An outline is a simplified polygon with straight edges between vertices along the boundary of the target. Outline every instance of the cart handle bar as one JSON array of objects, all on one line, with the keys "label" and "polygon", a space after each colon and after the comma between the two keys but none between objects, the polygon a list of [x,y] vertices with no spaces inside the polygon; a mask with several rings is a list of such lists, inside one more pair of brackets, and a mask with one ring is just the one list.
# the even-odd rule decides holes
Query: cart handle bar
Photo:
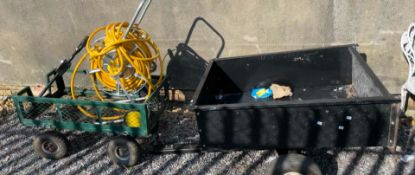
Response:
[{"label": "cart handle bar", "polygon": [[222,53],[223,50],[225,46],[225,42],[223,36],[209,23],[203,18],[201,17],[197,17],[194,21],[190,29],[186,39],[185,44],[188,45],[190,38],[193,33],[195,27],[198,22],[201,21],[207,25],[221,40],[222,45],[221,46],[217,54],[216,58],[219,58]]}]

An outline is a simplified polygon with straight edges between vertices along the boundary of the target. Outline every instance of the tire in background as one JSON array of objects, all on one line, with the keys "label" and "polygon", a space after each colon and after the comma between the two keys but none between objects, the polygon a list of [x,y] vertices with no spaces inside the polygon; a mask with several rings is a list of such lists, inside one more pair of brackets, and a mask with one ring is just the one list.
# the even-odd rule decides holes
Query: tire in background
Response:
[{"label": "tire in background", "polygon": [[300,154],[286,154],[288,155],[283,155],[278,157],[276,160],[272,161],[270,165],[273,166],[268,169],[268,170],[266,174],[273,175],[282,175],[286,174],[287,175],[292,174],[313,175],[322,175],[322,173],[319,167],[312,159]]}]

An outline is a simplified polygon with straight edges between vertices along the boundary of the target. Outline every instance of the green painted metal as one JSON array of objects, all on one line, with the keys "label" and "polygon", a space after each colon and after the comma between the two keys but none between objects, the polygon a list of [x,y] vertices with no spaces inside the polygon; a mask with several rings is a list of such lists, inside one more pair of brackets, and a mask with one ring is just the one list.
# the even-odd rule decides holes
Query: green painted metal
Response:
[{"label": "green painted metal", "polygon": [[[135,104],[127,103],[119,103],[95,101],[65,99],[61,98],[34,97],[29,87],[25,87],[15,95],[12,98],[16,107],[17,116],[22,124],[30,127],[51,128],[59,130],[76,130],[80,131],[127,135],[135,137],[148,137],[153,126],[155,126],[159,116],[155,115],[150,121],[149,116],[150,112],[148,103]],[[98,111],[99,118],[102,118],[102,110],[105,108],[114,108],[140,112],[141,115],[140,120],[141,124],[139,128],[132,128],[125,125],[115,124],[107,123],[109,124],[104,124],[100,119],[98,123],[71,121],[62,117],[62,105],[83,106],[88,106],[95,107]],[[40,103],[43,104],[52,104],[56,106],[57,117],[53,119],[36,119],[28,118],[23,105],[26,102],[34,104]],[[156,98],[155,94],[150,98]],[[157,92],[160,90],[160,87]]]},{"label": "green painted metal", "polygon": [[125,109],[136,109],[144,106],[147,104],[136,104],[118,103],[108,102],[94,101],[80,100],[76,99],[76,100],[69,99],[53,98],[42,97],[22,96],[12,96],[13,100],[17,100],[18,101],[23,102],[44,103],[62,104],[71,105],[89,106],[98,107],[118,108]]},{"label": "green painted metal", "polygon": [[[24,121],[23,120],[23,107],[21,102],[19,102],[16,98],[15,100],[15,96],[12,96],[12,100],[13,98],[14,105],[16,109],[17,116],[20,122]],[[29,89],[30,91],[30,88]]]},{"label": "green painted metal", "polygon": [[135,128],[131,128],[127,126],[119,126],[108,124],[107,125],[103,124],[98,124],[98,125],[90,123],[76,122],[70,121],[48,120],[40,120],[28,119],[24,119],[20,122],[25,126],[34,127],[47,128],[58,129],[73,130],[89,132],[98,132],[103,133],[114,134],[127,135],[135,137],[146,137],[148,136],[148,132],[146,128],[145,127]]},{"label": "green painted metal", "polygon": [[63,120],[63,116],[61,108],[62,106],[62,104],[58,104],[57,106],[56,104],[56,111],[59,117],[59,120]]}]

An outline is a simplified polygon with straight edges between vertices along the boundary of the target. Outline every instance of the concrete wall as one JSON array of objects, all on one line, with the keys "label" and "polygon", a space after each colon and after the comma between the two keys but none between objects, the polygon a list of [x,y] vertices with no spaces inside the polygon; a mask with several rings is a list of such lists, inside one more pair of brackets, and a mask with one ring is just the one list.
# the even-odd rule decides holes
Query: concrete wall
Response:
[{"label": "concrete wall", "polygon": [[[325,46],[347,43],[360,43],[360,52],[365,52],[368,56],[368,63],[385,84],[390,91],[394,93],[399,92],[399,88],[405,79],[407,72],[407,66],[400,51],[399,43],[401,34],[411,22],[415,22],[415,0],[281,0],[208,0],[202,1],[186,0],[154,0],[147,13],[142,26],[146,30],[150,32],[164,54],[167,48],[173,48],[179,42],[183,41],[193,19],[198,16],[203,16],[215,26],[224,36],[226,40],[226,47],[222,56],[232,56]],[[61,59],[70,55],[74,48],[83,37],[97,27],[116,21],[129,21],[139,2],[131,0],[0,0],[0,84],[34,84],[43,82],[44,74],[53,67],[57,65]],[[211,32],[204,28],[199,28],[191,43],[204,57],[212,57],[218,47],[218,42]]]}]

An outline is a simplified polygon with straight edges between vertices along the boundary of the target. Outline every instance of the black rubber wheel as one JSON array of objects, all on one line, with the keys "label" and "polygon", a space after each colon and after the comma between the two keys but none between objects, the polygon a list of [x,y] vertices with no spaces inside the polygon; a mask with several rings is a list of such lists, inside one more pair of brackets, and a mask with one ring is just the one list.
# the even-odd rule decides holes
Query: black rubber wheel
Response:
[{"label": "black rubber wheel", "polygon": [[38,135],[34,137],[32,144],[33,148],[37,154],[41,156],[42,157],[49,159],[54,159],[54,160],[63,158],[64,157],[68,154],[69,150],[69,143],[67,139],[61,134],[57,132],[47,132]]},{"label": "black rubber wheel", "polygon": [[110,158],[114,163],[120,166],[124,166],[129,167],[136,165],[138,163],[140,154],[140,149],[138,143],[133,139],[126,137],[117,137],[112,139],[111,139],[108,145],[108,149],[107,151]]},{"label": "black rubber wheel", "polygon": [[279,157],[275,160],[271,164],[273,167],[269,169],[269,173],[266,174],[279,175],[322,175],[322,173],[318,165],[311,159],[303,155],[299,154],[288,154]]}]

